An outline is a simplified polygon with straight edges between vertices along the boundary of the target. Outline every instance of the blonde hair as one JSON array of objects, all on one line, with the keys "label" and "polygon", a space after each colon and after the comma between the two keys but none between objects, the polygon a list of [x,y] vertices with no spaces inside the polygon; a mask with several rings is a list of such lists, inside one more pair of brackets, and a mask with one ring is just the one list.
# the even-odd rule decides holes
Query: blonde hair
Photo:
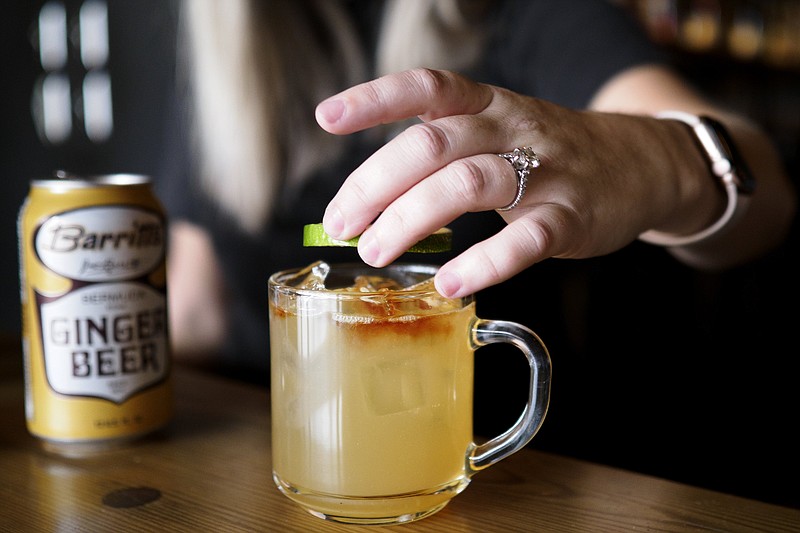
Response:
[{"label": "blonde hair", "polygon": [[[357,32],[338,1],[324,0],[225,0],[186,0],[183,4],[182,32],[185,36],[186,77],[190,88],[193,146],[200,185],[224,213],[232,217],[245,230],[254,234],[264,226],[281,190],[299,186],[310,174],[338,158],[343,149],[343,138],[325,133],[314,121],[314,105],[343,88],[367,80],[367,56],[358,41]],[[476,6],[485,2],[472,0],[387,0],[375,57],[378,75],[418,67],[461,69],[473,62],[480,52],[480,35],[473,23]]]}]

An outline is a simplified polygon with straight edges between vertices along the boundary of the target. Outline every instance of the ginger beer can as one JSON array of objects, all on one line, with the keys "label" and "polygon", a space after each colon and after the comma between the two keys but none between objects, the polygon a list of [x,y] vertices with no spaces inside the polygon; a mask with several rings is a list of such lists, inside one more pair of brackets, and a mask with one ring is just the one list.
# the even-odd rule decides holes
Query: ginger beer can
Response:
[{"label": "ginger beer can", "polygon": [[40,439],[46,449],[68,455],[79,455],[124,443],[166,426],[172,414],[171,354],[168,337],[166,267],[166,215],[145,175],[121,174],[81,177],[58,172],[52,178],[32,179],[29,192],[20,210],[18,222],[25,386],[26,421],[29,432]]}]

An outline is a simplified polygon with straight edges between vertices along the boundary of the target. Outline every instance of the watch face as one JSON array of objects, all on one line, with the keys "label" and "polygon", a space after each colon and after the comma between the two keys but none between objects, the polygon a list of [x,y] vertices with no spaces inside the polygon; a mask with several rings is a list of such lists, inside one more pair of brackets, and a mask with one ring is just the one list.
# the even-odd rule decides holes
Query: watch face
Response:
[{"label": "watch face", "polygon": [[735,183],[739,192],[743,194],[751,194],[755,189],[756,182],[750,170],[737,148],[735,143],[725,127],[719,121],[706,116],[700,117],[701,123],[701,127],[704,126],[708,129],[709,137],[715,143],[720,154],[723,158],[727,159],[730,164],[730,168],[729,172],[733,175]]}]

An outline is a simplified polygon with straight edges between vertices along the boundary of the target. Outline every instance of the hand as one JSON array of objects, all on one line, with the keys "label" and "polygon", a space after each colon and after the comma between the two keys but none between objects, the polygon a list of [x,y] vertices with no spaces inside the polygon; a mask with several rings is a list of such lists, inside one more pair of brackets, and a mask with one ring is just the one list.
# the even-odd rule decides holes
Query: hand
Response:
[{"label": "hand", "polygon": [[495,236],[478,243],[441,267],[436,277],[437,290],[448,297],[464,296],[508,279],[533,264],[550,257],[582,258],[605,254],[627,245],[646,229],[662,223],[678,202],[677,186],[666,177],[646,169],[669,167],[663,146],[682,132],[652,118],[571,110],[537,99],[469,80],[451,72],[419,69],[387,76],[346,90],[319,104],[316,114],[319,124],[330,133],[345,134],[417,116],[422,120],[387,143],[350,175],[326,209],[322,224],[333,238],[346,239],[361,234],[358,251],[364,262],[377,267],[388,265],[414,243],[467,212],[491,210],[508,205],[515,197],[518,182],[511,164],[496,154],[531,145],[541,160],[541,166],[530,173],[526,195],[515,209],[500,213],[508,225]]}]

